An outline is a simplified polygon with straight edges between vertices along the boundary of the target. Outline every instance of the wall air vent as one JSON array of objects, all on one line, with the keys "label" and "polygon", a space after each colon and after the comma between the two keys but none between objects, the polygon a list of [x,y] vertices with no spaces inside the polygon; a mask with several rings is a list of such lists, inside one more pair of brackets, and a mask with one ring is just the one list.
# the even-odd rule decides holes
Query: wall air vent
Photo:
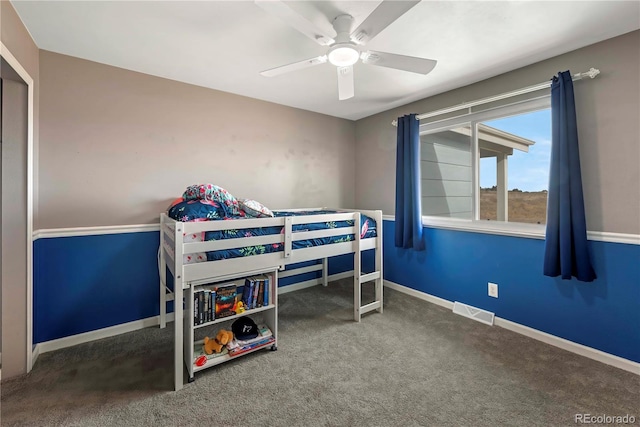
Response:
[{"label": "wall air vent", "polygon": [[458,302],[454,302],[453,311],[455,313],[472,319],[492,326],[494,322],[494,313],[490,312],[468,305]]}]

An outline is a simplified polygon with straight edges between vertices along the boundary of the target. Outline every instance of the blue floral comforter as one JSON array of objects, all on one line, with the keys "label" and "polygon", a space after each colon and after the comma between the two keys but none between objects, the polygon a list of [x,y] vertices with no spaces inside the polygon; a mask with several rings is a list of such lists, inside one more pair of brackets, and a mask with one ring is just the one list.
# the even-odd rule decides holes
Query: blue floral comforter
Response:
[{"label": "blue floral comforter", "polygon": [[[226,230],[207,232],[202,235],[184,236],[191,241],[206,241],[279,234],[284,232],[283,227],[277,226],[234,230]],[[224,250],[206,252],[206,260],[210,261],[262,254],[281,251],[285,248],[283,243],[275,243],[277,244],[250,246]],[[292,249],[297,249],[334,243],[354,241],[354,234],[345,234],[331,237],[292,241]],[[320,222],[292,225],[293,232],[310,231],[333,228],[352,227],[354,222],[348,219],[348,221]],[[370,238],[376,236],[376,222],[368,216],[361,214],[361,238]],[[274,211],[275,217],[314,215],[337,213],[340,211],[326,210],[315,210],[313,211]],[[169,216],[177,220],[185,220],[183,212],[177,212],[170,209]],[[244,216],[213,216],[209,215],[208,220],[223,219],[242,219]],[[193,255],[187,262],[205,261],[205,253]],[[197,221],[202,219],[193,217],[188,219]]]}]

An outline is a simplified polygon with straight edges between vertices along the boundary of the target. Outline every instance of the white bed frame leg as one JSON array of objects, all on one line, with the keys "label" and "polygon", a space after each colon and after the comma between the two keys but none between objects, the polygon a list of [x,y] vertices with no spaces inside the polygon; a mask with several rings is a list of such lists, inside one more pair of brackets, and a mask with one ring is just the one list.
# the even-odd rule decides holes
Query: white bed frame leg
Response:
[{"label": "white bed frame leg", "polygon": [[361,238],[360,234],[361,230],[360,212],[355,212],[354,224],[355,228],[354,233],[354,242],[355,246],[354,255],[354,320],[360,323],[361,317],[361,278],[362,274],[361,257],[361,249],[360,244]]},{"label": "white bed frame leg", "polygon": [[375,258],[375,271],[379,272],[380,276],[375,282],[375,300],[380,302],[380,307],[376,310],[380,313],[383,313],[383,286],[384,282],[383,269],[383,222],[382,211],[378,210],[375,217],[377,228]]},{"label": "white bed frame leg", "polygon": [[[183,348],[184,347],[183,334],[184,315],[183,312],[183,270],[182,266],[183,258],[183,245],[176,244],[174,258],[175,265],[174,269],[175,273],[174,278],[174,389],[177,391],[183,388],[183,373],[184,369]],[[181,223],[176,223],[175,230],[175,242],[182,242],[183,238],[183,229]]]},{"label": "white bed frame leg", "polygon": [[160,318],[159,320],[160,328],[166,328],[166,305],[167,301],[166,296],[166,269],[164,253],[164,215],[161,215],[160,222],[160,242],[159,251],[160,255],[159,270],[160,290]]},{"label": "white bed frame leg", "polygon": [[327,259],[326,257],[322,259],[322,286],[327,287],[328,285],[328,257]]}]

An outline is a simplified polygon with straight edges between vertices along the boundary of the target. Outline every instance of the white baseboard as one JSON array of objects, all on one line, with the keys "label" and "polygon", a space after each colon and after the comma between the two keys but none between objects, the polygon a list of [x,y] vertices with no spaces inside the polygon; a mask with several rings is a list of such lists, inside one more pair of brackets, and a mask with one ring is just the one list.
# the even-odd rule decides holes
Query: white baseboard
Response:
[{"label": "white baseboard", "polygon": [[[44,342],[37,344],[34,353],[34,361],[36,351],[39,353],[44,353],[84,343],[142,329],[159,325],[159,316],[155,316],[148,318],[139,320],[97,330],[58,339]],[[167,321],[173,321],[173,312],[167,315]]]},{"label": "white baseboard", "polygon": [[522,325],[496,316],[495,321],[495,325],[529,337],[580,355],[630,372],[640,376],[640,363],[626,359],[586,346]]},{"label": "white baseboard", "polygon": [[34,366],[40,353],[40,346],[37,344],[33,346],[32,355],[32,367]]},{"label": "white baseboard", "polygon": [[[589,347],[528,327],[499,317],[495,317],[494,322],[495,326],[501,327],[537,340],[576,354],[610,365],[638,375],[640,375],[640,363],[626,359]],[[453,309],[453,302],[385,280],[383,284],[387,287],[417,298],[449,309]]]},{"label": "white baseboard", "polygon": [[414,297],[443,307],[452,310],[454,305],[454,303],[450,301],[419,291],[413,289],[384,279],[384,286],[398,291]]},{"label": "white baseboard", "polygon": [[[34,347],[32,359],[34,364],[39,354],[48,352],[92,341],[138,330],[159,325],[159,316],[148,318],[97,330],[36,344]],[[278,295],[299,290],[322,284],[322,279],[314,279],[278,288]],[[333,281],[345,278],[353,277],[353,271],[330,275],[327,281]],[[173,321],[173,313],[167,314],[167,323]]]}]

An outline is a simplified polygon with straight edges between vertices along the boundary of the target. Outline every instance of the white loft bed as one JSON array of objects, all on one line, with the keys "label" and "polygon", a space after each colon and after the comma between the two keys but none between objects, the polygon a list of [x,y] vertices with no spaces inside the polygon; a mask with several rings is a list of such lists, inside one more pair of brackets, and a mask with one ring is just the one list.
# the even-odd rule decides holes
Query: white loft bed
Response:
[{"label": "white loft bed", "polygon": [[[183,292],[191,286],[245,276],[270,269],[282,269],[285,265],[314,260],[322,260],[322,285],[328,286],[328,265],[327,258],[350,253],[354,253],[354,320],[359,322],[362,314],[375,310],[382,313],[383,309],[382,234],[382,211],[336,209],[339,213],[197,222],[179,222],[168,217],[165,213],[161,213],[160,254],[160,327],[165,328],[167,320],[166,303],[171,300],[183,301]],[[183,264],[183,255],[195,253],[271,244],[284,243],[283,251],[226,259],[188,264]],[[209,231],[232,230],[275,226],[283,227],[285,233],[239,238],[185,243],[182,235]],[[174,308],[174,367],[175,391],[183,387],[183,360],[183,351],[184,305],[175,303]],[[294,241],[338,236],[354,234],[354,241],[327,244],[298,249],[291,248]],[[353,226],[318,230],[292,232],[293,225],[326,222],[332,221],[353,221]],[[376,237],[361,238],[361,213],[376,221]],[[363,274],[361,252],[375,248],[375,272]],[[361,306],[361,284],[375,280],[375,301]],[[166,273],[167,267],[174,277],[174,290],[168,289]],[[312,267],[302,267],[298,274],[321,269]]]}]

